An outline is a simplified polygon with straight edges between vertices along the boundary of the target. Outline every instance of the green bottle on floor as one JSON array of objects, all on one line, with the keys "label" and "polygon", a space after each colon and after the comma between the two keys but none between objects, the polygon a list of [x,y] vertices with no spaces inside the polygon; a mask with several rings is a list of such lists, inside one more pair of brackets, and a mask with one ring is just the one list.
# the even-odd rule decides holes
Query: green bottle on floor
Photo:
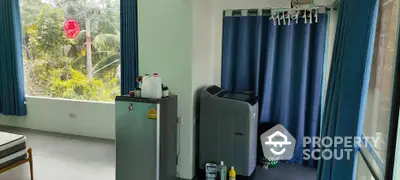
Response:
[{"label": "green bottle on floor", "polygon": [[220,162],[219,171],[219,180],[226,180],[227,178],[227,166],[223,164],[225,163],[222,161]]}]

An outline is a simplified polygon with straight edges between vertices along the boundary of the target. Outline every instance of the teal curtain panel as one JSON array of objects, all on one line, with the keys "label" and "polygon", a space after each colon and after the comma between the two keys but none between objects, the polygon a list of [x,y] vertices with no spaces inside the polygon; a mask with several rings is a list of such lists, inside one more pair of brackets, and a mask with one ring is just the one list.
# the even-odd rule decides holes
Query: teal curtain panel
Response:
[{"label": "teal curtain panel", "polygon": [[18,0],[1,0],[0,3],[0,114],[7,115],[23,116],[27,114],[25,100],[24,83],[23,66],[22,43],[21,24],[21,20]]}]

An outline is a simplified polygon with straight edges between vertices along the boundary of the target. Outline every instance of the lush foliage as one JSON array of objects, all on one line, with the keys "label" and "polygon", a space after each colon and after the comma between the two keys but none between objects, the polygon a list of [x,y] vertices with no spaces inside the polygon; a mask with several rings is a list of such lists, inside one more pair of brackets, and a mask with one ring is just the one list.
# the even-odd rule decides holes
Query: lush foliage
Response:
[{"label": "lush foliage", "polygon": [[[118,78],[120,42],[119,31],[119,0],[57,0],[53,1],[49,0],[21,0],[21,11],[24,41],[24,62],[25,86],[27,95],[75,99],[103,101],[112,101],[119,92],[119,82]],[[63,22],[69,18],[77,19],[81,27],[81,31],[76,39],[67,39],[63,32]]]}]

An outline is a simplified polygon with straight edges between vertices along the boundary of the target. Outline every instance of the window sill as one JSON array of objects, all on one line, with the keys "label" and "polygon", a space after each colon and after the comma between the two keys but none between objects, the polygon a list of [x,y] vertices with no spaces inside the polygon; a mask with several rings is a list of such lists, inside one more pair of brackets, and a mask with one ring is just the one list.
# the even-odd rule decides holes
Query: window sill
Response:
[{"label": "window sill", "polygon": [[38,96],[32,96],[26,95],[26,99],[35,99],[52,100],[60,101],[71,102],[87,103],[100,104],[116,104],[113,102],[96,101],[86,100],[77,100],[73,99],[57,98],[50,97]]}]

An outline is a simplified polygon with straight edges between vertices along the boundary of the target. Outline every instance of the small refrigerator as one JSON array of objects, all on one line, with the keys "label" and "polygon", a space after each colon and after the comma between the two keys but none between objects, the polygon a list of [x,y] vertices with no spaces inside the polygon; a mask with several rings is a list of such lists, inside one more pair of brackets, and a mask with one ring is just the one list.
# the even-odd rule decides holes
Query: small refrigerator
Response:
[{"label": "small refrigerator", "polygon": [[126,96],[117,96],[115,100],[115,116],[116,124],[115,128],[116,138],[116,180],[176,180],[177,150],[177,96],[172,95],[165,98],[155,99],[137,98]]}]

